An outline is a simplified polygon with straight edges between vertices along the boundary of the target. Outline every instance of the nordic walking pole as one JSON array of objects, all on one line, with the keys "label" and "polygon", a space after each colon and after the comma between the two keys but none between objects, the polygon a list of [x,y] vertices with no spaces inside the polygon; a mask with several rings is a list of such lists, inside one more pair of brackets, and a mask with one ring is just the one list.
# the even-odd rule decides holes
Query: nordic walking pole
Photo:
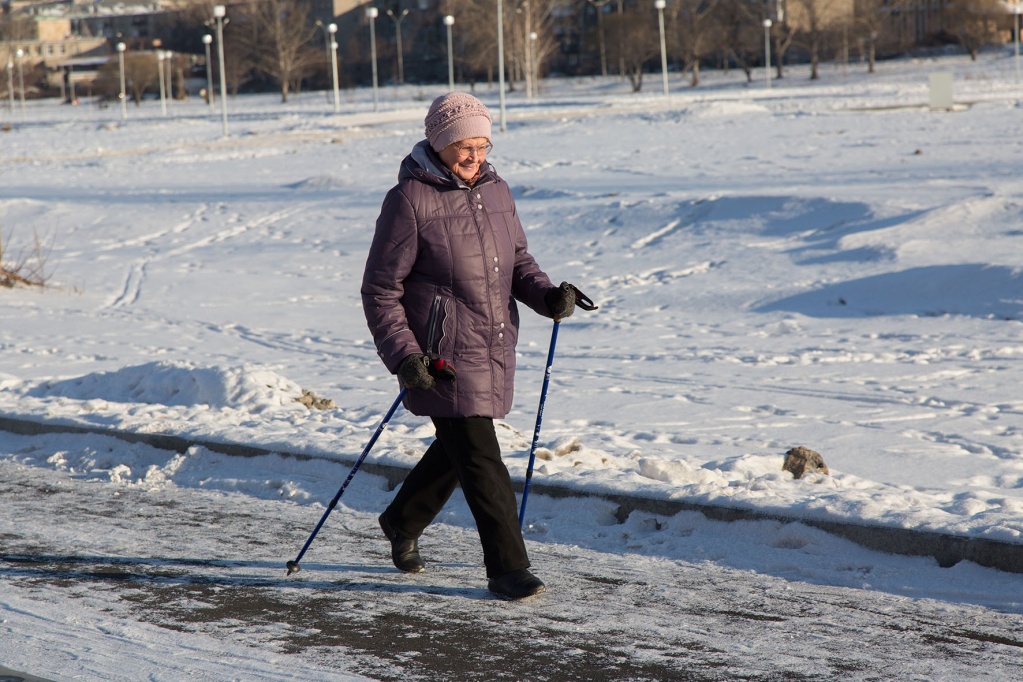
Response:
[{"label": "nordic walking pole", "polygon": [[[526,506],[535,460],[535,452],[538,444],[544,407],[548,390],[553,363],[553,359],[557,340],[560,323],[560,319],[555,319],[554,322],[540,398],[533,438],[530,451],[519,516],[520,530],[523,525]],[[590,299],[577,288],[573,286],[577,305],[584,310],[590,311],[598,309]]]},{"label": "nordic walking pole", "polygon": [[542,419],[546,397],[548,390],[553,363],[553,358],[560,324],[560,320],[554,320],[546,367],[542,385],[534,432],[533,438],[530,450],[519,515],[520,529],[523,525],[526,506],[535,459],[535,454],[539,439]]},{"label": "nordic walking pole", "polygon": [[402,388],[365,447],[345,480],[330,503],[301,550],[294,560],[287,562],[288,575],[298,572],[300,568],[299,563],[323,525],[330,513],[335,507],[346,489],[403,399],[406,393],[406,389]]}]

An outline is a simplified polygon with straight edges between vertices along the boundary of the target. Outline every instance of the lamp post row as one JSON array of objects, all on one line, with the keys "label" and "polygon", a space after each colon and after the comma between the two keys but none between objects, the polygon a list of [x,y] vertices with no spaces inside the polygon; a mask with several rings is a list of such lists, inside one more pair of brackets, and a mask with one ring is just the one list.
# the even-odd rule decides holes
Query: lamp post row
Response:
[{"label": "lamp post row", "polygon": [[[226,102],[226,80],[224,58],[223,27],[228,21],[225,5],[213,5],[213,21],[217,36],[222,124],[224,138],[228,136],[228,122]],[[171,64],[174,56],[171,51],[157,50],[157,60],[161,107],[161,112],[165,117],[168,113],[167,102],[172,83]],[[336,23],[331,23],[325,27],[331,62],[334,108],[335,113],[340,112],[340,103],[336,33],[338,28]],[[366,15],[370,22],[370,35],[373,81],[374,112],[379,108],[375,20],[379,15],[379,10],[372,6],[366,8]],[[121,114],[122,121],[127,119],[127,94],[125,66],[125,54],[127,47],[123,41],[115,45],[118,56]],[[398,83],[404,82],[401,28],[401,22],[409,13],[408,8],[396,14],[390,9],[386,12],[396,26],[396,45],[398,52]],[[454,89],[452,29],[455,20],[452,15],[445,15],[442,19],[447,31],[448,73],[449,89]],[[206,33],[202,38],[206,54],[207,76],[207,99],[212,113],[215,100],[210,67],[212,36]],[[15,54],[17,61],[21,110],[25,108],[25,95],[23,65],[25,52],[20,47]],[[9,107],[12,113],[14,108],[13,61],[7,61]],[[502,129],[504,126],[504,100],[502,86],[501,109]],[[503,64],[503,53],[498,59]],[[503,67],[500,79],[503,85]],[[498,22],[500,28],[501,20],[499,15]],[[318,20],[316,25],[323,26]]]},{"label": "lamp post row", "polygon": [[[224,59],[223,28],[228,21],[225,5],[214,5],[212,21],[215,25],[219,67],[223,136],[228,137],[228,123],[226,103],[226,81]],[[171,64],[173,52],[160,50],[157,54],[161,107],[161,114],[167,115],[168,90],[172,87]],[[334,107],[335,114],[340,111],[340,103],[336,33],[338,29],[336,22],[325,26],[328,49],[331,63]],[[366,15],[370,22],[371,57],[372,61],[374,112],[379,108],[375,20],[380,13],[376,7],[366,7]],[[127,95],[125,65],[126,43],[120,41],[115,45],[118,56],[121,114],[122,120],[127,120]],[[395,24],[398,59],[398,83],[404,83],[404,71],[401,26],[401,22],[410,12],[406,8],[397,14],[388,8],[386,12]],[[202,38],[206,55],[207,85],[207,99],[212,113],[215,100],[210,67],[212,36],[206,33]],[[453,15],[446,15],[442,18],[447,31],[449,88],[454,90],[452,35]],[[15,54],[18,60],[18,73],[21,110],[25,107],[24,75],[23,71],[24,51],[20,47]],[[13,61],[7,61],[9,107],[12,113],[14,108]],[[502,86],[501,108],[503,129],[504,125],[504,101]],[[499,58],[502,66],[501,81],[503,85],[503,44]],[[324,27],[318,19],[316,25]],[[500,31],[501,19],[499,15],[498,22]]]},{"label": "lamp post row", "polygon": [[[226,101],[226,80],[224,58],[223,27],[228,21],[225,5],[213,5],[213,18],[216,28],[221,97],[221,107],[223,136],[228,137],[228,123]],[[497,0],[498,64],[501,130],[506,130],[504,70],[503,23],[503,1]],[[335,22],[325,26],[318,19],[316,24],[324,28],[331,62],[334,108],[335,113],[340,112],[336,33],[338,28]],[[374,112],[379,106],[375,20],[379,15],[379,9],[370,5],[365,11],[369,20],[372,70]],[[669,95],[664,14],[667,0],[654,0],[654,6],[658,13],[663,93]],[[395,24],[398,56],[398,83],[404,83],[401,22],[410,13],[407,8],[397,14],[389,8],[386,12]],[[166,87],[163,62],[174,58],[171,52],[158,51],[158,62],[162,114],[167,114],[166,95],[171,83],[170,65],[167,66]],[[452,28],[456,18],[449,14],[443,17],[447,40],[449,90],[454,88]],[[116,46],[119,60],[121,113],[123,119],[127,119],[124,53],[127,45],[120,41]],[[211,111],[215,108],[210,68],[212,36],[206,34],[202,38],[206,52],[207,76],[207,96]],[[766,82],[767,87],[771,88],[770,35],[772,20],[763,20]],[[1021,4],[1017,0],[1011,9],[1015,16],[1016,68],[1017,82],[1020,78],[1019,52]],[[20,47],[16,52],[18,61],[21,107],[24,112],[25,100],[23,66],[24,52]],[[9,106],[13,114],[13,61],[7,62]],[[609,0],[590,0],[600,12]],[[532,54],[536,34],[530,34],[529,51]],[[602,60],[602,70],[607,68]]]},{"label": "lamp post row", "polygon": [[[218,53],[220,64],[221,100],[223,135],[228,137],[226,102],[226,86],[223,57],[223,25],[228,21],[225,17],[227,8],[217,4],[213,9],[218,38]],[[159,82],[162,114],[167,115],[167,97],[172,81],[172,69],[173,52],[161,50],[157,52]],[[125,42],[117,42],[116,49],[118,54],[121,113],[122,120],[127,120],[127,103],[125,62],[124,58],[126,47]],[[213,101],[212,77],[210,69],[212,36],[207,34],[202,37],[206,53],[207,77],[207,97],[212,111],[214,106]],[[7,67],[10,72],[11,63]]]}]

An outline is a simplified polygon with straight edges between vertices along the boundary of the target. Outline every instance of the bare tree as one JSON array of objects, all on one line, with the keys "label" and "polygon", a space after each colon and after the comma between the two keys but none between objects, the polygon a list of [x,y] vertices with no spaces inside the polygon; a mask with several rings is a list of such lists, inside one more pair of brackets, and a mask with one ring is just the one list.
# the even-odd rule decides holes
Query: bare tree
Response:
[{"label": "bare tree", "polygon": [[626,39],[619,43],[614,41],[608,45],[609,55],[622,65],[633,91],[637,92],[641,91],[645,66],[659,54],[659,30],[656,23],[656,18],[649,13],[627,12],[620,15],[607,16],[607,27],[616,32],[620,29]]},{"label": "bare tree", "polygon": [[969,52],[971,59],[976,60],[981,47],[997,42],[998,18],[1005,16],[1006,11],[1001,0],[960,0],[949,4],[946,8],[947,25],[953,26],[960,45]]},{"label": "bare tree", "polygon": [[[258,35],[252,23],[247,21],[244,16],[235,16],[236,21],[231,21],[230,30],[225,28],[224,35],[224,51],[225,57],[223,66],[226,87],[230,90],[231,96],[237,96],[240,87],[249,81],[257,67],[251,47],[258,39]],[[214,56],[214,61],[220,58]]]},{"label": "bare tree", "polygon": [[510,42],[509,52],[513,67],[525,82],[527,94],[531,95],[538,91],[539,80],[547,62],[558,49],[558,43],[554,32],[555,12],[563,4],[563,0],[522,0],[517,3],[504,3],[512,6],[505,22],[506,40]]},{"label": "bare tree", "polygon": [[139,106],[146,91],[159,81],[157,56],[151,52],[126,52],[124,56],[126,89],[137,106]]},{"label": "bare tree", "polygon": [[[854,3],[849,0],[788,0],[783,4],[779,4],[779,13],[783,19],[783,25],[776,31],[776,36],[784,36],[790,41],[795,37],[806,50],[810,57],[810,78],[814,80],[818,79],[822,47],[827,36],[839,33],[843,27],[847,27],[853,16]],[[779,55],[779,69],[781,60]]]},{"label": "bare tree", "polygon": [[5,6],[5,10],[0,10],[0,42],[6,43],[6,50],[0,56],[4,57],[4,65],[7,59],[13,58],[14,51],[13,44],[17,42],[31,40],[35,34],[34,19],[27,14],[10,14]]},{"label": "bare tree", "polygon": [[244,17],[250,25],[250,30],[241,33],[240,40],[252,58],[257,69],[277,81],[280,87],[283,102],[287,102],[288,94],[319,60],[319,50],[310,47],[309,43],[315,36],[315,27],[308,22],[308,4],[299,4],[296,0],[262,0],[248,4],[244,11]]},{"label": "bare tree", "polygon": [[[761,7],[746,0],[721,0],[718,11],[712,18],[714,28],[713,32],[720,44],[725,60],[732,58],[744,72],[748,83],[752,81],[752,63],[763,54],[762,22]],[[764,68],[771,68],[766,63]]]},{"label": "bare tree", "polygon": [[854,33],[863,46],[862,51],[868,65],[868,73],[874,74],[876,70],[876,55],[877,43],[883,28],[883,21],[887,8],[887,0],[861,0],[853,25]]},{"label": "bare tree", "polygon": [[802,28],[801,37],[810,56],[810,79],[815,80],[819,79],[820,50],[822,35],[825,25],[825,15],[828,3],[832,0],[795,0],[789,8],[800,17],[799,23]]},{"label": "bare tree", "polygon": [[690,83],[693,87],[699,85],[699,70],[701,60],[719,49],[720,43],[716,38],[712,18],[721,0],[678,0],[669,6],[671,22],[675,29],[673,33],[682,56],[684,72],[691,74]]},{"label": "bare tree", "polygon": [[[492,81],[496,74],[498,65],[496,19],[496,1],[480,2],[473,0],[449,0],[443,6],[443,11],[457,17],[453,30],[454,64],[462,79],[475,80],[476,74],[485,73],[488,83]],[[506,11],[505,24],[510,20],[510,14]],[[509,2],[504,2],[506,10]],[[445,64],[448,57],[445,52]]]},{"label": "bare tree", "polygon": [[108,96],[113,96],[119,94],[120,90],[119,65],[117,58],[112,58],[98,68],[96,77],[93,83],[93,92],[97,94]]},{"label": "bare tree", "polygon": [[787,6],[796,0],[764,0],[764,14],[763,19],[768,19],[772,21],[772,26],[770,30],[770,35],[772,42],[772,56],[775,68],[775,77],[781,80],[784,76],[784,70],[785,58],[796,37],[796,30],[790,21]]},{"label": "bare tree", "polygon": [[[5,100],[8,93],[6,87],[8,83],[6,65],[18,62],[16,55],[20,43],[31,41],[35,39],[35,30],[34,19],[26,13],[12,14],[8,2],[2,2],[0,9],[0,67],[5,73],[3,81]],[[39,84],[45,84],[45,69],[36,59],[29,59],[27,55],[23,63],[22,78],[25,84],[26,93],[31,93]]]}]

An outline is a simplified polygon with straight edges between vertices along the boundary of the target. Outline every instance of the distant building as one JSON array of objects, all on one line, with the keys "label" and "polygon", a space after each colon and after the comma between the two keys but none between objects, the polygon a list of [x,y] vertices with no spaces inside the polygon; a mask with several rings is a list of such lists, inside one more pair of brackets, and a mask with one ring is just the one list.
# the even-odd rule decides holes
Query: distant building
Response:
[{"label": "distant building", "polygon": [[104,40],[82,36],[73,30],[72,21],[54,10],[49,4],[23,8],[19,16],[14,6],[18,0],[12,0],[12,6],[6,20],[11,26],[0,49],[0,58],[13,59],[19,49],[22,51],[25,68],[31,68],[43,63],[48,68],[55,68],[65,58],[103,54]]},{"label": "distant building", "polygon": [[171,0],[152,0],[148,2],[136,2],[121,0],[101,0],[85,3],[68,0],[41,1],[25,0],[10,0],[4,4],[5,35],[0,47],[0,59],[14,62],[20,49],[24,71],[44,70],[45,77],[38,73],[32,84],[61,90],[68,99],[73,99],[75,90],[87,90],[95,79],[100,68],[114,56],[113,45],[123,40],[138,39],[140,46],[147,46],[158,22],[187,3]]}]

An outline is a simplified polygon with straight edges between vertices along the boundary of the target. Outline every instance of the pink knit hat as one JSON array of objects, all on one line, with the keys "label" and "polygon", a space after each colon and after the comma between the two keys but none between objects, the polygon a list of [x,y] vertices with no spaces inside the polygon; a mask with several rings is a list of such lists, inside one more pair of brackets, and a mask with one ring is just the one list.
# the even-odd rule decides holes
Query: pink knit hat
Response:
[{"label": "pink knit hat", "polygon": [[435,99],[431,105],[425,120],[425,134],[433,149],[438,152],[453,143],[472,138],[491,138],[491,128],[492,120],[488,110],[484,104],[472,95],[460,92],[452,92]]}]

